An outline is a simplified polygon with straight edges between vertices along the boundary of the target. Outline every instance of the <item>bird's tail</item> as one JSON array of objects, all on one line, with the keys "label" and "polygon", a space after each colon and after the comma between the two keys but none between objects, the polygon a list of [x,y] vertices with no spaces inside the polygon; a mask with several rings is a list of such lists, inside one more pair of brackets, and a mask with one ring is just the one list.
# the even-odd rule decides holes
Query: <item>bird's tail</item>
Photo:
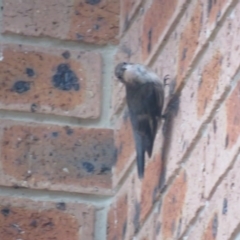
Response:
[{"label": "bird's tail", "polygon": [[143,179],[144,178],[144,174],[145,160],[145,152],[143,146],[139,146],[137,149],[137,163],[138,175],[140,179]]}]

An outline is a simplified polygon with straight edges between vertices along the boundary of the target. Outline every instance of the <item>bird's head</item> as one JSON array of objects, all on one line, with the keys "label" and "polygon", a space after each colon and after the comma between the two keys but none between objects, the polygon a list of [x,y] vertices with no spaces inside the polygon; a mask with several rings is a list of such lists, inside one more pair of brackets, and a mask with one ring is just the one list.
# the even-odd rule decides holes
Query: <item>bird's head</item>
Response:
[{"label": "bird's head", "polygon": [[124,76],[124,72],[126,71],[128,64],[129,63],[123,62],[121,63],[119,63],[115,68],[115,75],[119,81],[122,81],[120,82],[125,83]]}]

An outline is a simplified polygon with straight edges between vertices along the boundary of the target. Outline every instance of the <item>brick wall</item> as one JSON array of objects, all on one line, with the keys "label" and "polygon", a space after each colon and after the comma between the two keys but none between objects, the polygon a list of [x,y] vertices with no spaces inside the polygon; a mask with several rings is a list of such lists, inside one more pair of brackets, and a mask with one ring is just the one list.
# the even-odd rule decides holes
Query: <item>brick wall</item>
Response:
[{"label": "brick wall", "polygon": [[[240,49],[239,45],[240,25],[240,2],[235,0],[76,0],[0,0],[0,29],[0,240],[46,240],[50,239],[67,240],[119,240],[169,240],[173,239],[186,240],[237,240],[240,236],[239,180],[240,158],[240,115],[237,111],[240,107]],[[125,102],[125,92],[122,84],[117,81],[113,75],[114,66],[121,61],[139,62],[149,66],[162,78],[169,73],[171,78],[170,85],[166,88],[167,118],[162,124],[155,141],[153,158],[147,160],[144,179],[140,181],[137,176],[134,145],[129,117]]]}]

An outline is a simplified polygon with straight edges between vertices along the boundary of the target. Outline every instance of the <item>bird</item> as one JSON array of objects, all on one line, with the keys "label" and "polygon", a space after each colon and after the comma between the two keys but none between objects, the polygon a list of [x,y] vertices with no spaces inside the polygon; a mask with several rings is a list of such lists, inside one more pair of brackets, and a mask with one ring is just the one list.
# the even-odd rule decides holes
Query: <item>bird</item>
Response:
[{"label": "bird", "polygon": [[135,144],[137,164],[138,177],[142,179],[144,178],[145,158],[145,152],[147,152],[148,156],[151,157],[155,138],[162,116],[162,114],[164,103],[164,88],[168,74],[164,79],[163,83],[157,74],[144,65],[124,62],[118,63],[115,68],[115,75],[118,80],[125,85],[126,93],[126,100],[129,112],[130,119],[132,127]]}]

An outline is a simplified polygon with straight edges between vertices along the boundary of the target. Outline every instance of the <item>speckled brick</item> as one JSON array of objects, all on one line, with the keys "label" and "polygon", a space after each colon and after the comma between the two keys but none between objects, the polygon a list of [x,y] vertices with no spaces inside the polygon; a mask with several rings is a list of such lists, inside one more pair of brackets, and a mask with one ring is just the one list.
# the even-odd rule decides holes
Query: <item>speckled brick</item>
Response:
[{"label": "speckled brick", "polygon": [[127,231],[127,227],[128,209],[128,196],[127,194],[123,194],[122,196],[117,197],[117,198],[114,203],[110,206],[110,209],[108,213],[108,217],[107,236],[107,240],[124,239]]},{"label": "speckled brick", "polygon": [[[227,114],[227,123],[223,124],[216,122],[217,127],[221,126],[221,132],[222,130],[222,126],[228,126],[224,128],[224,130],[225,136],[222,137],[225,138],[225,148],[231,149],[236,143],[239,137],[240,128],[239,124],[240,120],[240,116],[239,111],[236,110],[239,109],[240,105],[239,98],[240,87],[240,83],[239,79],[238,82],[234,89],[227,100],[226,105],[226,112],[220,115],[219,120],[219,121],[226,116]],[[217,130],[220,131],[220,129]]]},{"label": "speckled brick", "polygon": [[149,162],[149,163],[145,168],[145,174],[144,178],[142,182],[141,191],[141,213],[140,220],[143,221],[146,217],[156,200],[159,194],[159,186],[161,174],[161,168],[162,163],[160,155],[155,155],[153,160]]},{"label": "speckled brick", "polygon": [[[203,57],[199,62],[195,71],[189,76],[189,80],[186,84],[181,93],[180,102],[177,114],[173,119],[174,123],[172,127],[172,132],[171,136],[167,136],[171,139],[169,146],[169,153],[167,163],[167,170],[166,177],[167,179],[173,174],[181,159],[189,148],[196,137],[201,125],[208,119],[209,115],[214,109],[217,103],[221,102],[224,95],[228,89],[234,75],[239,67],[235,59],[239,58],[240,53],[239,42],[237,36],[239,31],[237,18],[239,17],[240,5],[238,4],[235,10],[235,18],[229,17],[220,30],[214,44],[206,52]],[[170,150],[174,148],[174,152]]]},{"label": "speckled brick", "polygon": [[69,239],[76,240],[85,239],[94,240],[94,232],[95,212],[94,208],[90,205],[74,203],[62,203],[65,207],[63,210],[58,207],[59,203],[38,201],[29,200],[29,199],[13,197],[0,197],[0,238],[5,240],[16,239],[23,239],[27,240],[36,239],[42,240],[51,239]]},{"label": "speckled brick", "polygon": [[175,10],[177,11],[181,9],[177,6],[177,0],[162,1],[154,0],[153,1],[146,13],[144,17],[142,36],[142,46],[143,58],[145,61],[147,57],[151,54],[152,50],[155,50],[155,46],[164,30],[168,25],[173,14]]},{"label": "speckled brick", "polygon": [[91,129],[63,127],[58,126],[17,123],[8,121],[1,121],[1,182],[2,185],[13,186],[21,186],[41,189],[44,188],[52,190],[57,190],[77,192],[90,192],[100,194],[104,194],[109,193],[112,186],[112,168],[115,163],[115,148],[113,136],[113,130],[107,129]]},{"label": "speckled brick", "polygon": [[217,239],[222,240],[233,239],[237,239],[236,236],[238,232],[238,227],[240,223],[238,204],[239,198],[240,197],[239,192],[239,174],[240,160],[237,156],[236,161],[227,174],[218,184],[218,186],[210,200],[205,202],[205,207],[203,211],[192,228],[188,235],[184,236],[190,239],[194,238],[199,239]]},{"label": "speckled brick", "polygon": [[97,118],[100,116],[101,102],[101,79],[102,64],[100,54],[91,52],[71,51],[64,49],[45,48],[17,45],[7,45],[0,45],[2,57],[0,64],[0,109],[47,113],[85,118]]},{"label": "speckled brick", "polygon": [[[226,2],[226,4],[222,5],[222,10],[217,21],[212,24],[208,24],[209,19],[207,11],[208,7],[208,3],[213,1],[203,1],[200,0],[196,1],[190,1],[185,12],[183,16],[179,21],[175,30],[171,33],[166,44],[160,53],[156,58],[152,65],[153,69],[157,71],[160,76],[163,75],[170,74],[171,79],[176,79],[176,87],[178,87],[182,84],[184,79],[191,68],[191,66],[194,61],[204,45],[221,19],[232,1],[230,0]],[[225,43],[226,44],[225,38],[221,38],[217,40]],[[155,52],[153,49],[153,55]],[[151,59],[151,56],[148,58]]]},{"label": "speckled brick", "polygon": [[114,187],[118,184],[122,177],[126,172],[129,168],[134,158],[135,154],[135,147],[132,130],[132,125],[131,125],[129,116],[128,111],[125,111],[122,117],[115,126],[114,135],[116,149],[116,163],[114,167]]},{"label": "speckled brick", "polygon": [[120,18],[121,24],[120,22],[121,28],[120,32],[124,34],[124,31],[128,28],[132,18],[142,1],[143,0],[122,0],[121,3],[121,14]]},{"label": "speckled brick", "polygon": [[119,31],[119,24],[120,4],[119,0],[73,0],[62,1],[54,0],[49,1],[45,0],[25,0],[20,3],[13,0],[3,0],[3,33],[13,33],[31,36],[46,36],[61,39],[66,39],[78,41],[83,41],[96,44],[117,43],[117,38]]},{"label": "speckled brick", "polygon": [[203,5],[200,0],[197,0],[195,4],[190,20],[184,28],[184,29],[181,35],[179,47],[178,52],[179,50],[178,61],[178,70],[177,81],[177,85],[179,85],[183,79],[182,78],[186,73],[189,67],[189,66],[193,59],[199,43],[199,36],[201,32],[201,30],[203,26]]},{"label": "speckled brick", "polygon": [[161,217],[160,216],[161,224],[161,231],[162,239],[164,239],[168,240],[173,239],[176,234],[176,233],[181,221],[181,214],[184,207],[185,199],[188,189],[188,183],[187,185],[188,180],[184,171],[183,170],[180,174],[174,181],[167,192],[163,199],[162,206],[161,205],[162,210]]}]

